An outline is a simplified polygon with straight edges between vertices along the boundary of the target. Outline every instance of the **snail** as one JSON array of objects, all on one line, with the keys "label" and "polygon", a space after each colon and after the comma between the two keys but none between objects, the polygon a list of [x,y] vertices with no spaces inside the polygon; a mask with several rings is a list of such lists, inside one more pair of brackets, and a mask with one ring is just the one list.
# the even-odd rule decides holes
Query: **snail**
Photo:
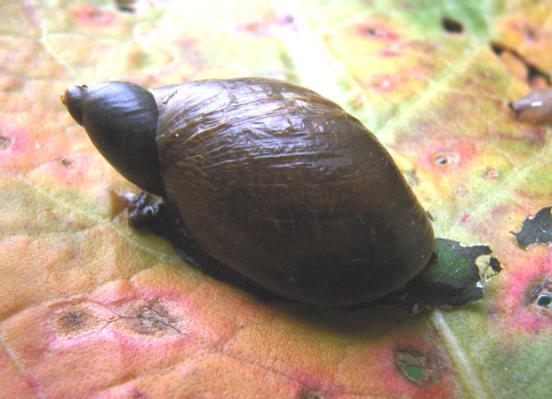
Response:
[{"label": "snail", "polygon": [[369,130],[335,103],[308,89],[282,81],[263,78],[240,78],[225,80],[205,80],[147,90],[133,83],[111,82],[69,87],[61,98],[74,120],[84,127],[93,143],[101,153],[122,175],[145,191],[158,195],[174,217],[171,228],[179,230],[181,239],[191,242],[203,259],[210,259],[277,295],[297,301],[324,306],[346,306],[371,302],[402,287],[423,269],[434,251],[434,236],[430,221],[389,154]]},{"label": "snail", "polygon": [[552,123],[552,88],[542,88],[544,89],[534,90],[526,96],[514,102],[508,104],[515,117],[525,122],[540,123]]}]

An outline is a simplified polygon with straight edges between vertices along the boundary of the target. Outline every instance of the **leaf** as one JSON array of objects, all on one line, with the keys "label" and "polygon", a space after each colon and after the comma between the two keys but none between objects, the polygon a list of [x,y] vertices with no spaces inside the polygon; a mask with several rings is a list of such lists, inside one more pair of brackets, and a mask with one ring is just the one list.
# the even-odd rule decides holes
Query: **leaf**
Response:
[{"label": "leaf", "polygon": [[[483,298],[484,289],[481,280],[481,274],[486,278],[495,276],[501,271],[500,262],[495,258],[490,256],[491,250],[485,245],[464,246],[451,240],[437,239],[434,257],[424,269],[402,289],[386,297],[382,298],[381,302],[403,307],[411,311],[416,312],[423,308],[428,308],[461,306],[475,302]],[[477,264],[479,259],[485,257],[487,258],[481,273]]]},{"label": "leaf", "polygon": [[[510,231],[520,231],[524,220],[552,203],[551,127],[522,124],[510,116],[507,103],[526,94],[537,78],[545,83],[550,71],[550,6],[548,2],[516,1],[344,1],[312,0],[263,2],[259,0],[136,2],[133,13],[120,11],[112,1],[0,2],[0,197],[0,396],[24,398],[110,397],[230,397],[312,398],[411,397],[538,398],[552,391],[548,370],[551,344],[550,284],[552,271],[552,254],[549,242],[520,248]],[[110,168],[63,109],[58,97],[68,85],[111,79],[130,80],[149,87],[209,77],[232,77],[250,75],[273,77],[301,83],[337,101],[365,123],[390,150],[423,205],[432,215],[437,236],[466,244],[489,246],[505,270],[487,283],[483,300],[458,310],[434,310],[414,317],[399,308],[381,304],[357,309],[314,309],[308,306],[260,299],[231,285],[207,277],[183,261],[164,238],[128,227],[127,194],[138,190]]]}]

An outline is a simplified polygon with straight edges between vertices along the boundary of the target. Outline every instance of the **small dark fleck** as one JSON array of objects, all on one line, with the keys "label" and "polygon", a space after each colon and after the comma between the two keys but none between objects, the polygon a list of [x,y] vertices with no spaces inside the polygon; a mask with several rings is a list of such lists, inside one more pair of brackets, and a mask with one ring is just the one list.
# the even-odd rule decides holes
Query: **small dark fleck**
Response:
[{"label": "small dark fleck", "polygon": [[500,45],[501,44],[494,42],[492,42],[490,43],[491,49],[495,55],[499,56],[502,52],[506,50],[504,46]]},{"label": "small dark fleck", "polygon": [[398,349],[394,355],[395,364],[403,376],[414,384],[423,386],[438,380],[442,374],[442,367],[436,359],[414,348]]},{"label": "small dark fleck", "polygon": [[299,395],[299,399],[324,399],[325,397],[322,391],[317,388],[311,387],[305,387],[300,391]]},{"label": "small dark fleck", "polygon": [[65,328],[71,329],[75,329],[83,323],[87,316],[86,312],[80,311],[71,311],[62,315],[58,320]]},{"label": "small dark fleck", "polygon": [[440,154],[435,156],[434,161],[437,165],[442,165],[453,164],[458,163],[459,158],[458,154],[454,153],[446,153],[444,154]]},{"label": "small dark fleck", "polygon": [[61,162],[63,166],[68,167],[72,164],[72,161],[68,159],[64,158],[60,160],[62,161]]},{"label": "small dark fleck", "polygon": [[4,136],[0,136],[0,150],[6,150],[8,149],[10,145],[12,140],[10,137]]},{"label": "small dark fleck", "polygon": [[519,232],[513,232],[514,236],[515,236],[519,246],[524,249],[533,244],[544,244],[552,242],[552,205],[539,210],[536,214],[525,219]]},{"label": "small dark fleck", "polygon": [[459,22],[451,18],[447,17],[443,17],[441,20],[441,24],[444,30],[450,33],[462,33],[463,31],[463,25]]},{"label": "small dark fleck", "polygon": [[127,12],[131,13],[135,12],[135,8],[134,6],[136,2],[136,0],[115,0],[118,9],[123,12]]}]

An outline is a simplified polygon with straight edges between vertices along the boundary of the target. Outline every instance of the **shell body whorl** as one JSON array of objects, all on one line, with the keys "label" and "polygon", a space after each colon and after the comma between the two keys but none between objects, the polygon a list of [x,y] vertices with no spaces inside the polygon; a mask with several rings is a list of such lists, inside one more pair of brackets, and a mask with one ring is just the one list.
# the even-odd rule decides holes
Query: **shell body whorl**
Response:
[{"label": "shell body whorl", "polygon": [[319,305],[348,305],[372,301],[403,286],[424,267],[433,251],[434,241],[431,224],[390,156],[373,135],[360,122],[334,103],[307,89],[287,83],[268,79],[244,78],[228,80],[209,80],[152,90],[159,110],[157,141],[159,165],[168,204],[178,210],[186,233],[202,250],[217,261],[282,296]]}]

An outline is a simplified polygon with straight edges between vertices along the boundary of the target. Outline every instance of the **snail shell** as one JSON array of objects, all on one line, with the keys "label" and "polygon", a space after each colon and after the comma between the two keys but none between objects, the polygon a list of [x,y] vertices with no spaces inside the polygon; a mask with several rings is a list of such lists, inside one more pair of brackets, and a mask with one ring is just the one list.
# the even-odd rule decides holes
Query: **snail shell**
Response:
[{"label": "snail shell", "polygon": [[63,99],[73,117],[83,125],[100,151],[121,173],[143,189],[162,196],[167,205],[178,213],[185,236],[211,258],[281,296],[318,305],[347,305],[370,302],[400,288],[423,268],[433,252],[434,238],[431,223],[390,156],[373,134],[336,104],[310,90],[281,81],[257,78],[207,80],[149,90],[129,83],[111,82],[67,89]]}]

